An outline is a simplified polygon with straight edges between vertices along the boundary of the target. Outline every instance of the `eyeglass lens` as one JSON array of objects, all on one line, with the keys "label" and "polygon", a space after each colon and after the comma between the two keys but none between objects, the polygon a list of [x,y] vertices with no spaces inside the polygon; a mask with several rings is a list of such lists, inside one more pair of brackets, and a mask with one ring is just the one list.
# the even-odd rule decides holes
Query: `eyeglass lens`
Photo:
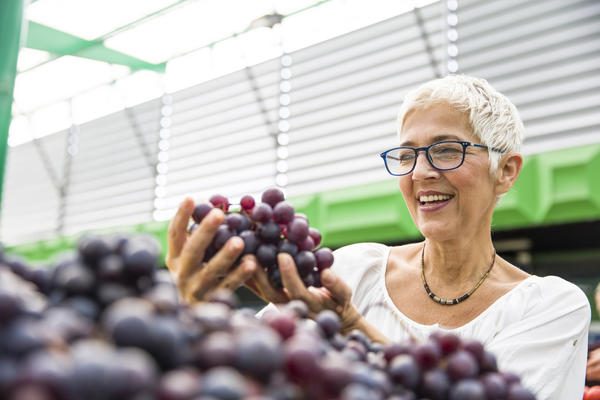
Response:
[{"label": "eyeglass lens", "polygon": [[[463,160],[464,154],[464,148],[461,143],[447,142],[433,144],[428,150],[428,159],[434,168],[442,170],[447,170],[459,167]],[[391,173],[400,175],[410,173],[416,164],[417,156],[417,150],[409,147],[392,150],[386,154],[385,161],[387,166]]]}]

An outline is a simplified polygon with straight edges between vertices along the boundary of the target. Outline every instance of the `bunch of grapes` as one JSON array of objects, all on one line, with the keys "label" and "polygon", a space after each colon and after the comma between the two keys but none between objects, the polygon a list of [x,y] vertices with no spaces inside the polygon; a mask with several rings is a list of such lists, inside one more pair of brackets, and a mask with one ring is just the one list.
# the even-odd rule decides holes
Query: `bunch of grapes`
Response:
[{"label": "bunch of grapes", "polygon": [[333,264],[333,252],[328,248],[318,248],[321,241],[321,233],[316,229],[309,226],[308,218],[302,214],[297,214],[291,204],[285,200],[283,192],[276,188],[271,188],[262,193],[261,203],[257,204],[252,196],[246,195],[241,198],[239,210],[231,212],[229,200],[223,195],[213,195],[207,203],[201,203],[196,206],[192,216],[194,222],[190,228],[192,232],[213,207],[218,207],[227,213],[225,221],[218,229],[213,240],[205,254],[205,261],[209,260],[231,237],[238,235],[244,242],[243,255],[254,254],[266,272],[272,285],[277,288],[283,287],[277,261],[277,253],[288,253],[293,257],[300,277],[306,286],[320,287],[320,272]]},{"label": "bunch of grapes", "polygon": [[495,357],[478,342],[459,338],[449,333],[436,333],[423,343],[413,341],[383,345],[373,342],[358,330],[343,334],[339,317],[332,310],[323,311],[310,320],[308,307],[300,301],[293,301],[257,319],[254,310],[240,308],[232,292],[213,292],[208,301],[192,305],[179,303],[176,288],[165,269],[156,270],[158,253],[154,244],[147,237],[87,238],[81,241],[76,254],[61,260],[47,269],[33,269],[21,261],[0,256],[0,400],[239,400],[369,399],[409,400],[531,400],[535,397],[523,387],[518,376],[498,370]]}]

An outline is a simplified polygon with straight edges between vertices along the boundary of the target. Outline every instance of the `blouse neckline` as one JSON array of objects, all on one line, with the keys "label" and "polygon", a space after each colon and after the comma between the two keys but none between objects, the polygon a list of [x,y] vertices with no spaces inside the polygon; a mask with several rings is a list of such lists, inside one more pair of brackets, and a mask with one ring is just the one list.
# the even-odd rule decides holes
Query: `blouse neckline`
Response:
[{"label": "blouse neckline", "polygon": [[447,331],[461,331],[476,323],[482,319],[500,304],[506,301],[506,299],[515,293],[527,283],[538,278],[536,275],[531,275],[520,282],[510,290],[501,296],[482,312],[472,319],[463,325],[453,328],[445,328],[437,323],[426,325],[428,324],[422,324],[413,320],[404,314],[394,303],[388,291],[386,280],[386,274],[389,263],[389,257],[391,253],[391,246],[385,246],[385,253],[381,260],[379,281],[383,288],[384,300],[392,311],[400,318],[412,326],[423,329],[439,329]]}]

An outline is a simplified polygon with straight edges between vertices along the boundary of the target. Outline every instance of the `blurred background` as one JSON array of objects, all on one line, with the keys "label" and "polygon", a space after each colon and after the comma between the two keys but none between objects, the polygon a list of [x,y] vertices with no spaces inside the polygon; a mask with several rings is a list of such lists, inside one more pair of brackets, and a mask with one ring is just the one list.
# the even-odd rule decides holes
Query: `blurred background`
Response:
[{"label": "blurred background", "polygon": [[334,248],[361,240],[397,244],[421,240],[398,191],[396,179],[387,175],[378,153],[395,145],[395,116],[406,91],[425,81],[451,73],[463,73],[485,78],[518,106],[526,128],[524,171],[516,187],[503,199],[494,216],[494,240],[499,254],[536,275],[559,275],[579,285],[591,298],[600,276],[600,2],[596,0],[321,0],[9,0],[0,2],[0,179],[1,189],[0,238],[7,250],[41,266],[72,245],[85,232],[146,232],[156,236],[164,247],[167,223],[185,194],[199,201],[219,192],[234,201],[245,194],[257,195],[270,186],[282,187],[293,204],[323,233],[325,245]]}]

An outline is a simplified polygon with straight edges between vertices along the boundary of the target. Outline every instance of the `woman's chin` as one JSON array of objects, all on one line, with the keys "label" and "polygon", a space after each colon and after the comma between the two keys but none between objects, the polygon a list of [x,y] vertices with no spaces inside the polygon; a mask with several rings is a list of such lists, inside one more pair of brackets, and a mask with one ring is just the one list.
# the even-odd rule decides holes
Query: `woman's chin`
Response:
[{"label": "woman's chin", "polygon": [[445,241],[451,239],[456,239],[461,233],[454,229],[453,230],[451,224],[445,224],[437,222],[435,223],[430,223],[422,224],[418,226],[419,230],[424,237],[430,240],[437,241]]}]

